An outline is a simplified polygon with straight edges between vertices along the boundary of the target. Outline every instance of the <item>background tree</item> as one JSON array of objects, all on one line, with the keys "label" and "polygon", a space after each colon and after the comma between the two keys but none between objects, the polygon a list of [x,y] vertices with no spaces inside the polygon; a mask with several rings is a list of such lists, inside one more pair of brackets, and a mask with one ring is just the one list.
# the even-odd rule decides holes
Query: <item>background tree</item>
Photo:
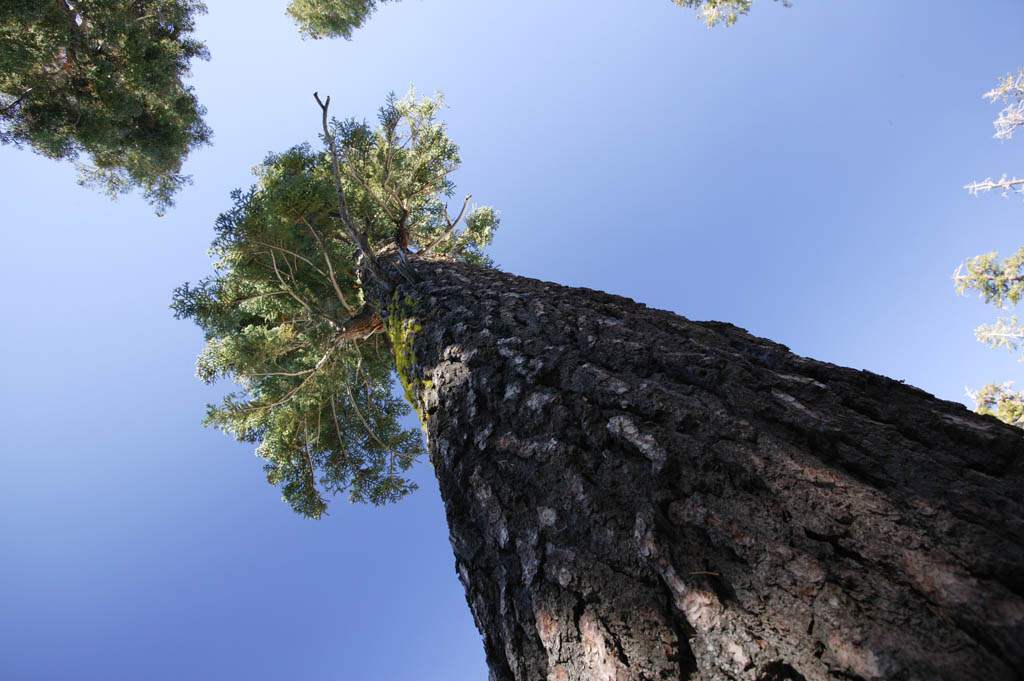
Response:
[{"label": "background tree", "polygon": [[[709,27],[713,27],[719,24],[729,26],[734,24],[740,16],[747,14],[750,10],[753,0],[671,0],[676,4],[680,6],[698,10],[698,16],[706,22]],[[787,7],[791,6],[790,0],[782,0],[782,4]]]},{"label": "background tree", "polygon": [[[954,276],[957,292],[977,291],[984,301],[1004,310],[1014,307],[1024,294],[1024,246],[1017,253],[1001,261],[995,251],[971,258],[959,267]],[[1024,68],[1020,68],[1017,75],[1009,74],[1000,80],[998,86],[983,95],[992,102],[1003,100],[1006,105],[994,123],[996,130],[994,137],[1001,140],[1010,140],[1018,126],[1024,125]],[[1013,392],[1013,381],[1000,384],[989,383],[980,390],[968,393],[977,403],[976,410],[981,413],[991,414],[1010,424],[1024,427],[1024,392]],[[977,339],[993,348],[1003,347],[1012,352],[1017,351],[1024,340],[1024,324],[1015,316],[999,319],[993,324],[983,324],[976,329]],[[1013,193],[1024,198],[1024,179],[1003,175],[997,180],[987,179],[970,183],[965,188],[974,195],[995,190],[1000,191],[1004,198]]]},{"label": "background tree", "polygon": [[89,159],[79,165],[81,183],[98,187],[112,196],[139,188],[159,212],[171,205],[173,195],[190,179],[179,171],[188,152],[209,142],[211,132],[202,119],[204,113],[191,88],[182,84],[192,58],[209,58],[204,44],[191,38],[195,15],[206,10],[198,0],[11,0],[0,5],[0,143],[26,146],[52,159],[75,159],[85,155]]},{"label": "background tree", "polygon": [[[376,8],[378,0],[294,0],[288,5],[287,12],[298,23],[302,36],[315,39],[340,37],[351,39],[352,31],[362,26]],[[379,0],[382,4],[390,0]]]},{"label": "background tree", "polygon": [[[327,37],[340,37],[351,39],[352,31],[362,26],[376,8],[378,1],[382,4],[391,0],[293,0],[286,10],[297,23],[303,36],[315,39]],[[753,0],[672,0],[675,4],[697,10],[701,18],[711,27],[719,24],[730,25],[735,23],[739,17],[748,13]],[[781,0],[784,6],[790,6],[790,0]]]},{"label": "background tree", "polygon": [[376,129],[354,121],[328,122],[328,101],[322,103],[325,152],[301,146],[268,158],[257,170],[259,182],[217,221],[215,277],[175,292],[174,311],[199,323],[209,339],[198,365],[201,378],[231,376],[246,390],[209,411],[208,422],[259,445],[269,476],[299,513],[322,515],[326,492],[349,491],[354,500],[392,501],[411,490],[400,474],[423,445],[396,421],[403,409],[389,395],[392,368],[420,419],[445,505],[458,574],[484,642],[492,677],[498,681],[680,678],[829,680],[837,678],[1018,679],[1022,667],[1024,535],[1017,521],[1024,510],[1024,440],[1019,430],[892,380],[804,358],[728,324],[692,321],[594,290],[569,288],[498,272],[482,252],[497,222],[487,208],[450,218],[445,202],[459,154],[435,116],[439,101],[410,97],[385,104]]}]

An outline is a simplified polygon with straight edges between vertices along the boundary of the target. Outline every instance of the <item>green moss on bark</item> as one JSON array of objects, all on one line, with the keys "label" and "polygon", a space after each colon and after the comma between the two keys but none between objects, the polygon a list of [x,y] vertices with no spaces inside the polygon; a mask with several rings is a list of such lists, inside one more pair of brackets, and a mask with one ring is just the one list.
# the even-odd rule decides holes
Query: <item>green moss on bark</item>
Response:
[{"label": "green moss on bark", "polygon": [[432,381],[418,378],[413,371],[417,360],[413,346],[418,335],[422,334],[422,326],[414,315],[416,306],[416,301],[408,297],[401,301],[396,293],[388,312],[387,329],[394,353],[396,369],[408,401],[416,411],[424,431],[426,433],[427,416],[422,407],[423,397],[426,391],[432,387]]}]

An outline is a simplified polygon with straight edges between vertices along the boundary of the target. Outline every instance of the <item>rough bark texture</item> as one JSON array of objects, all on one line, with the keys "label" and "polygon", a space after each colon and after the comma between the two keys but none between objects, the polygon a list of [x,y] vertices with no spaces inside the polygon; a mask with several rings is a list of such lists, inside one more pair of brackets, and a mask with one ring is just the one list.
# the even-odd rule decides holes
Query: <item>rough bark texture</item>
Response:
[{"label": "rough bark texture", "polygon": [[691,321],[623,298],[446,262],[413,259],[414,283],[390,270],[396,283],[367,291],[392,336],[407,390],[421,412],[451,531],[457,570],[484,642],[493,681],[681,679],[998,681],[1024,678],[1024,442],[1021,431],[882,376],[807,359],[729,324]]}]

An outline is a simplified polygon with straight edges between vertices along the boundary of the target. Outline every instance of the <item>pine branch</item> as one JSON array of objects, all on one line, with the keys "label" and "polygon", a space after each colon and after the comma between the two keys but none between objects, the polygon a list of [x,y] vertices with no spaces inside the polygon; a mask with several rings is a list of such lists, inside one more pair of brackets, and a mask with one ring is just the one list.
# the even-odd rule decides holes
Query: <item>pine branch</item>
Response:
[{"label": "pine branch", "polygon": [[345,381],[344,384],[351,405],[359,420],[368,434],[382,449],[393,457],[398,456],[410,460],[415,460],[415,457],[396,452],[382,442],[365,419],[359,409],[350,388],[349,381]]},{"label": "pine branch", "polygon": [[319,274],[325,278],[328,278],[328,275],[317,267],[313,262],[301,255],[295,252],[280,246],[264,242],[254,239],[249,239],[252,243],[274,249],[286,254],[290,255],[303,261],[311,267]]},{"label": "pine branch", "polygon": [[[272,251],[271,256],[273,269],[279,281],[291,297],[294,299],[309,313],[310,317],[314,316],[314,313],[311,307],[288,286],[277,267],[276,259]],[[291,277],[294,281],[294,276]]]},{"label": "pine branch", "polygon": [[453,223],[449,218],[446,211],[446,221],[449,223],[447,229],[427,246],[418,253],[421,255],[426,255],[430,253],[432,249],[436,247],[441,243],[451,237],[456,227],[462,219],[472,195],[467,194],[460,212]]},{"label": "pine branch", "polygon": [[350,316],[355,314],[353,309],[347,302],[336,280],[332,264],[326,250],[324,243],[310,222],[303,216],[302,221],[307,227],[316,240],[319,245],[328,269],[329,279],[339,300]]}]

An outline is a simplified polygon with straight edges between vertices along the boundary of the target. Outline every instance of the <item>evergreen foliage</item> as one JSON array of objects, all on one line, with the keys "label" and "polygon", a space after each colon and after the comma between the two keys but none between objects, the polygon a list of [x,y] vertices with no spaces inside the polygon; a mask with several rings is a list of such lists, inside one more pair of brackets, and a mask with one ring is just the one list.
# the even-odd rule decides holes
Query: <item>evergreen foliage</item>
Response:
[{"label": "evergreen foliage", "polygon": [[[357,268],[362,257],[361,240],[373,250],[413,247],[454,259],[488,265],[484,250],[499,222],[494,209],[472,209],[461,232],[449,217],[445,201],[455,189],[448,175],[459,166],[458,149],[435,116],[442,104],[440,96],[417,99],[412,90],[404,99],[389,96],[376,127],[354,120],[328,122],[327,151],[303,145],[267,157],[254,171],[258,183],[247,191],[233,192],[234,206],[219,217],[211,250],[216,274],[193,286],[186,284],[175,291],[172,307],[177,318],[191,318],[203,329],[208,343],[197,361],[197,375],[209,384],[224,376],[238,383],[243,393],[228,395],[220,405],[209,405],[206,422],[243,441],[257,443],[257,453],[265,459],[268,481],[281,487],[284,499],[299,513],[317,518],[326,510],[328,495],[347,492],[353,502],[385,503],[398,500],[416,487],[403,475],[424,450],[419,431],[402,428],[400,418],[409,413],[409,406],[394,394],[395,350],[379,323],[359,324],[367,319]],[[337,151],[339,188],[334,176],[332,144]]]},{"label": "evergreen foliage", "polygon": [[[299,26],[301,34],[305,37],[314,39],[340,37],[351,39],[353,31],[363,25],[379,4],[396,0],[292,0],[287,10]],[[721,24],[733,25],[739,17],[748,13],[753,0],[671,0],[677,5],[697,10],[700,17],[711,27]],[[784,6],[791,6],[790,0],[780,0]]]},{"label": "evergreen foliage", "polygon": [[296,21],[303,37],[315,39],[340,37],[351,39],[353,30],[362,26],[376,8],[378,1],[382,4],[390,0],[292,0],[286,11]]},{"label": "evergreen foliage", "polygon": [[[1014,307],[1024,295],[1024,246],[1017,253],[1000,262],[996,251],[971,258],[960,266],[954,276],[957,292],[977,291],[984,302],[1005,309]],[[992,102],[1002,100],[1005,104],[994,124],[996,129],[995,138],[1003,140],[1011,139],[1016,128],[1024,124],[1024,66],[1015,75],[1010,74],[1000,79],[997,87],[983,95]],[[967,392],[977,402],[976,411],[991,414],[1010,424],[1024,427],[1024,393],[1012,391],[1012,381],[1000,384],[990,383],[977,392]],[[1018,351],[1024,341],[1024,325],[1014,317],[998,319],[994,324],[984,324],[975,329],[978,340],[994,348],[1003,347],[1012,352]],[[1024,198],[1024,180],[1015,176],[1009,179],[1005,174],[997,181],[990,178],[970,183],[966,187],[973,195],[998,189],[1005,198],[1014,193]]]},{"label": "evergreen foliage", "polygon": [[80,183],[98,187],[112,196],[139,188],[160,213],[172,203],[174,194],[190,179],[179,172],[188,152],[208,142],[212,134],[201,118],[205,112],[190,88],[182,84],[192,58],[208,59],[205,45],[191,38],[195,14],[205,12],[205,6],[197,0],[7,0],[0,4],[0,144],[26,145],[41,154],[54,159],[76,159],[85,154],[90,161],[80,164]]},{"label": "evergreen foliage", "polygon": [[[671,0],[676,4],[680,6],[698,10],[698,16],[705,21],[710,28],[720,24],[730,26],[734,24],[740,16],[747,14],[750,10],[753,0]],[[782,4],[787,7],[791,6],[790,0],[781,0]]]}]

